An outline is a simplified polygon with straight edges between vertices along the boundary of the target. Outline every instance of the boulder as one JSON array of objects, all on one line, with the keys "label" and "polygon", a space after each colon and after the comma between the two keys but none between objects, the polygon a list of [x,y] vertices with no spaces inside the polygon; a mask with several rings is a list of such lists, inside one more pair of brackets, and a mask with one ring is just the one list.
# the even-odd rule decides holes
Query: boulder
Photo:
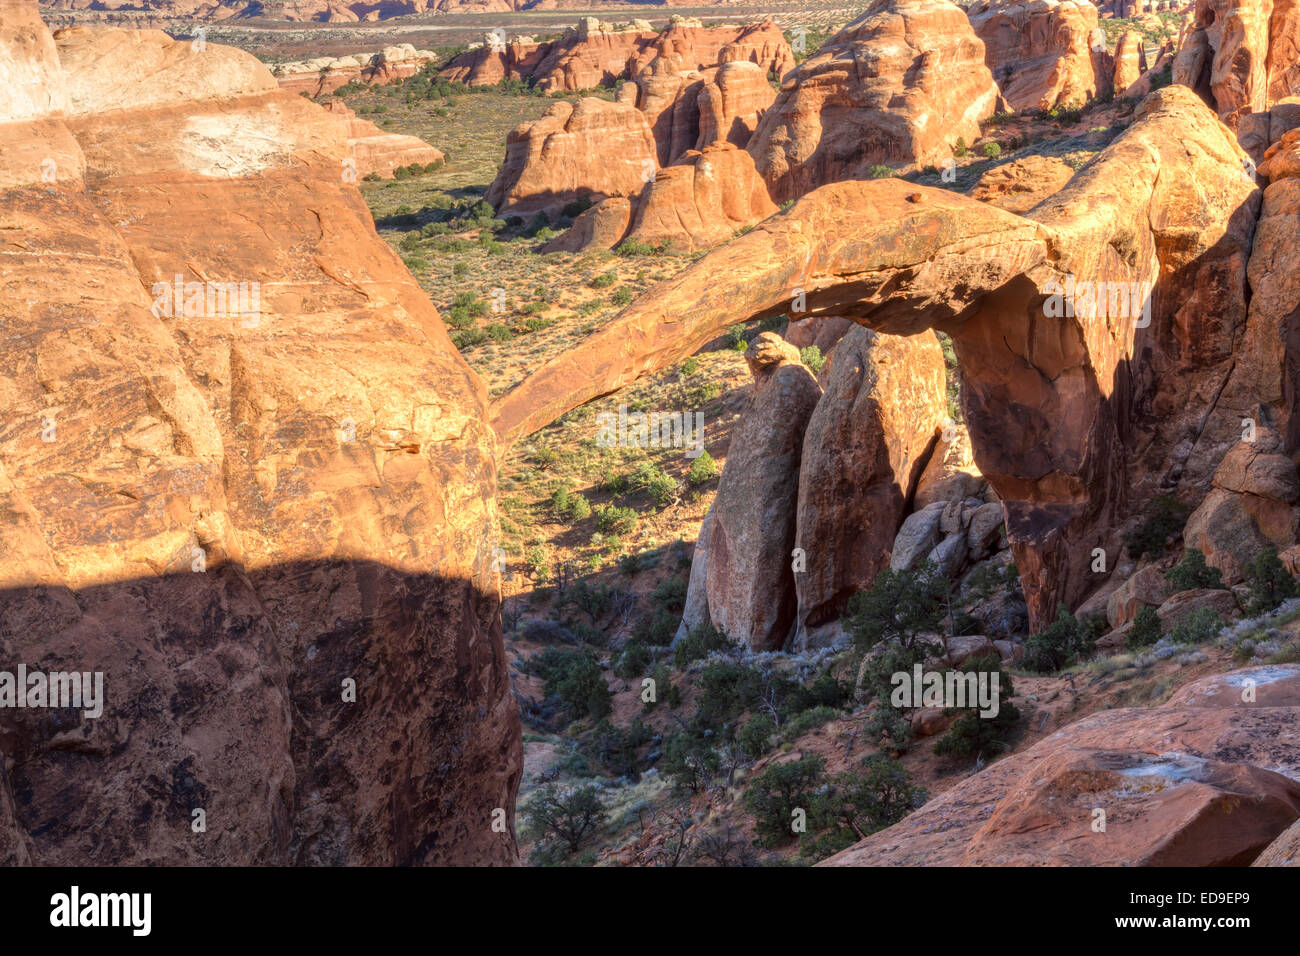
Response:
[{"label": "boulder", "polygon": [[1300,866],[1300,821],[1296,821],[1267,846],[1250,865],[1259,867]]},{"label": "boulder", "polygon": [[1226,621],[1235,616],[1238,611],[1236,600],[1231,591],[1226,589],[1194,589],[1172,595],[1158,606],[1157,613],[1163,630],[1167,632],[1200,610],[1209,609],[1213,611]]},{"label": "boulder", "polygon": [[1171,589],[1165,578],[1165,571],[1154,565],[1148,565],[1138,570],[1110,594],[1106,604],[1107,619],[1113,628],[1135,619],[1138,610],[1143,606],[1158,607],[1163,604]]},{"label": "boulder", "polygon": [[751,399],[735,431],[713,507],[713,525],[706,543],[707,564],[706,579],[708,605],[712,624],[735,641],[757,651],[779,650],[785,643],[795,622],[797,603],[791,553],[795,545],[797,502],[790,490],[798,486],[804,430],[822,392],[791,346],[772,333],[763,333],[751,343],[745,357],[756,380]]},{"label": "boulder", "polygon": [[562,252],[576,252],[588,249],[613,249],[624,239],[631,225],[633,212],[633,202],[625,197],[611,197],[601,201],[578,215],[571,228],[542,246],[541,253]]},{"label": "boulder", "polygon": [[890,566],[892,570],[899,571],[911,570],[928,558],[941,539],[940,520],[947,502],[935,502],[909,515],[903,522],[894,540],[890,553]]},{"label": "boulder", "polygon": [[610,196],[636,196],[653,177],[658,166],[654,138],[644,115],[634,107],[590,97],[571,103],[563,101],[553,104],[540,119],[520,124],[507,136],[505,161],[484,197],[502,218],[511,215],[527,217],[542,213],[555,220],[565,205],[579,198],[597,201]]},{"label": "boulder", "polygon": [[1059,107],[1080,107],[1110,85],[1108,75],[1099,83],[1092,46],[1095,32],[1099,31],[1097,7],[1085,0],[984,0],[967,8],[971,26],[983,44],[985,61],[1008,106],[1013,110],[1049,110]]},{"label": "boulder", "polygon": [[1030,156],[997,166],[982,175],[968,195],[973,198],[990,203],[1008,211],[1023,214],[1064,187],[1074,175],[1074,169],[1058,157]]},{"label": "boulder", "polygon": [[979,121],[993,114],[999,94],[985,63],[983,47],[961,8],[943,0],[875,0],[862,14],[784,78],[777,98],[761,119],[748,147],[776,202],[792,199],[828,182],[870,178],[876,165],[940,164],[951,157],[958,138],[972,144],[980,136]]},{"label": "boulder", "polygon": [[948,665],[954,668],[959,668],[969,660],[993,655],[1002,656],[1001,652],[988,637],[980,635],[954,636],[947,639],[946,643],[947,661]]},{"label": "boulder", "polygon": [[795,575],[801,629],[818,625],[838,615],[851,595],[870,586],[877,572],[887,566],[895,536],[946,407],[943,354],[931,332],[908,337],[882,335],[856,325],[836,347],[836,358],[820,400],[805,432],[798,490],[797,544],[807,552],[807,571]]},{"label": "boulder", "polygon": [[963,424],[945,423],[933,452],[917,485],[914,503],[915,510],[922,510],[934,503],[982,496],[988,487],[973,459],[969,433]]}]

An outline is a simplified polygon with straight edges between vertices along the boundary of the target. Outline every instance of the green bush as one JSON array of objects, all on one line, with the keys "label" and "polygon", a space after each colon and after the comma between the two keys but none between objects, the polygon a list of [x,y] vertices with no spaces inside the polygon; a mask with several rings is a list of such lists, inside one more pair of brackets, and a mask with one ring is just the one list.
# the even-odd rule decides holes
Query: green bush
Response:
[{"label": "green bush", "polygon": [[729,638],[707,621],[688,632],[674,649],[674,665],[681,670],[693,661],[706,658],[712,651],[724,649],[730,645]]},{"label": "green bush", "polygon": [[1245,581],[1249,589],[1248,609],[1250,613],[1258,614],[1273,610],[1284,601],[1300,595],[1300,586],[1282,563],[1275,548],[1270,546],[1254,558],[1244,569]]},{"label": "green bush", "polygon": [[625,286],[616,290],[611,298],[611,302],[616,306],[620,307],[625,306],[631,302],[635,296],[635,291],[629,287]]},{"label": "green bush", "polygon": [[997,142],[987,142],[982,148],[983,155],[990,159],[996,159],[1000,157],[1002,152],[1002,146]]},{"label": "green bush", "polygon": [[626,729],[603,718],[593,729],[587,740],[585,748],[594,759],[612,775],[618,777],[635,773],[639,764],[637,751],[652,739],[653,734],[637,716]]},{"label": "green bush", "polygon": [[838,775],[814,798],[812,819],[821,836],[809,846],[810,855],[820,858],[844,848],[874,832],[899,822],[927,798],[927,790],[913,784],[904,766],[883,754],[876,753],[864,758],[858,767]]},{"label": "green bush", "polygon": [[1181,561],[1166,574],[1166,578],[1175,592],[1197,589],[1220,589],[1224,587],[1220,570],[1207,565],[1204,554],[1197,548],[1188,548]]},{"label": "green bush", "polygon": [[822,354],[818,346],[814,345],[809,345],[800,350],[800,359],[802,363],[810,369],[814,376],[819,375],[826,362],[826,358]]},{"label": "green bush", "polygon": [[597,526],[603,532],[621,535],[630,534],[635,530],[637,523],[637,516],[635,511],[630,508],[606,504],[597,510],[596,515]]},{"label": "green bush", "polygon": [[1186,644],[1203,644],[1214,638],[1224,626],[1223,620],[1215,610],[1207,607],[1198,609],[1187,616],[1170,630],[1169,636],[1175,643]]},{"label": "green bush", "polygon": [[1086,625],[1074,617],[1063,603],[1058,606],[1058,618],[1042,632],[1031,635],[1025,643],[1025,654],[1021,664],[1025,669],[1038,673],[1051,673],[1057,671],[1094,650],[1097,636],[1097,626]]},{"label": "green bush", "polygon": [[589,281],[588,285],[594,289],[602,289],[613,285],[617,280],[617,273],[612,270],[599,275]]},{"label": "green bush", "polygon": [[1171,495],[1162,495],[1152,500],[1146,508],[1143,519],[1133,530],[1125,534],[1124,539],[1129,555],[1137,561],[1147,555],[1158,557],[1163,554],[1170,541],[1182,534],[1190,509]]},{"label": "green bush", "polygon": [[561,852],[574,853],[589,836],[605,821],[605,810],[593,785],[586,785],[574,788],[560,788],[553,785],[541,787],[524,805],[523,812],[526,832],[539,842],[554,844]]},{"label": "green bush", "polygon": [[702,450],[693,462],[687,476],[688,482],[694,486],[698,486],[716,478],[718,473],[716,462],[706,450]]},{"label": "green bush", "polygon": [[880,164],[876,164],[871,167],[868,174],[870,179],[875,179],[894,178],[897,174],[894,169],[886,165]]},{"label": "green bush", "polygon": [[1162,626],[1155,608],[1144,604],[1138,611],[1131,629],[1127,638],[1127,646],[1134,649],[1149,646],[1157,642],[1162,635]]},{"label": "green bush", "polygon": [[782,737],[788,741],[793,741],[819,727],[840,717],[841,713],[837,707],[820,705],[802,711],[797,714],[782,727]]},{"label": "green bush", "polygon": [[768,846],[773,846],[791,837],[795,809],[802,809],[809,816],[817,792],[824,779],[824,761],[819,756],[808,756],[798,760],[770,765],[751,782],[745,794],[745,804],[755,820],[755,830]]},{"label": "green bush", "polygon": [[686,730],[682,730],[667,735],[664,740],[664,750],[661,768],[677,787],[697,793],[706,788],[713,775],[717,773],[720,766],[720,759],[712,743],[702,735]]},{"label": "green bush", "polygon": [[751,717],[749,721],[740,729],[738,736],[738,744],[744,754],[752,759],[759,759],[771,749],[773,737],[775,733],[775,725],[772,717],[763,711]]},{"label": "green bush", "polygon": [[895,641],[909,648],[918,642],[923,634],[934,634],[940,631],[945,614],[948,584],[932,562],[926,561],[913,570],[905,571],[884,570],[877,575],[870,590],[856,593],[847,603],[845,616],[856,646],[861,650],[869,649],[884,641]]},{"label": "green bush", "polygon": [[537,657],[530,661],[529,673],[534,673],[543,678],[547,697],[557,699],[572,720],[588,716],[598,719],[607,716],[612,710],[609,690],[597,661],[588,651],[548,647]]},{"label": "green bush", "polygon": [[[998,712],[987,717],[981,715],[977,702],[969,701],[947,733],[936,742],[934,753],[940,756],[970,756],[987,754],[1001,745],[1020,718],[1020,711],[1009,699],[1015,694],[1011,679],[1002,668],[1000,658],[996,653],[969,660],[963,667],[963,671],[998,675]],[[944,713],[959,713],[957,708],[947,708]]]},{"label": "green bush", "polygon": [[613,669],[615,676],[625,680],[635,680],[645,675],[651,660],[651,653],[645,645],[635,640],[629,640],[615,659]]}]

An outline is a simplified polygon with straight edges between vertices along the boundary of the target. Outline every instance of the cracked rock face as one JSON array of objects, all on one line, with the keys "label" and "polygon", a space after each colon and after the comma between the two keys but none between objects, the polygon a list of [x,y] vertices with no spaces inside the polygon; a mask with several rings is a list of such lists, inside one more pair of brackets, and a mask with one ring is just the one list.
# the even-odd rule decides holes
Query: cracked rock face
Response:
[{"label": "cracked rock face", "polygon": [[[160,33],[72,30],[52,39],[28,2],[0,2],[0,64],[42,76],[50,96],[11,98],[0,115],[0,370],[0,509],[0,658],[32,669],[103,672],[106,701],[97,720],[67,709],[0,711],[0,861],[39,864],[349,864],[512,863],[516,857],[511,821],[521,765],[519,725],[506,674],[492,561],[496,441],[485,423],[483,387],[459,358],[427,298],[376,232],[360,195],[339,173],[349,153],[340,123],[323,110],[279,89],[260,63],[238,51],[173,42]],[[194,832],[195,810],[203,810],[207,831]]]}]

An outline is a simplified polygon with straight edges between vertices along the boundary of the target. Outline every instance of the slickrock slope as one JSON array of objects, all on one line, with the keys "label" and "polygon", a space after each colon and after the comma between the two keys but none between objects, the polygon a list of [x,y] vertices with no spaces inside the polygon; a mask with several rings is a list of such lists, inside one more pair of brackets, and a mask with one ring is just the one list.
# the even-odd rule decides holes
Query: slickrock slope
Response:
[{"label": "slickrock slope", "polygon": [[971,190],[969,195],[1008,211],[1023,214],[1041,202],[1060,191],[1073,178],[1074,170],[1060,158],[1042,156],[1027,156],[997,166],[985,173]]},{"label": "slickrock slope", "polygon": [[[0,67],[42,77],[43,95],[4,100],[0,161],[0,499],[0,657],[31,669],[103,672],[105,703],[98,720],[67,709],[1,711],[0,861],[42,864],[353,864],[514,863],[511,816],[521,769],[519,724],[507,678],[490,554],[495,524],[495,440],[484,422],[484,389],[458,356],[428,300],[376,232],[359,193],[340,175],[349,152],[337,119],[277,85],[252,57],[210,44],[202,51],[153,32],[66,30],[55,47],[27,0],[0,0]],[[503,808],[504,833],[492,829],[494,808]],[[193,831],[197,809],[205,810],[206,832]]]},{"label": "slickrock slope", "polygon": [[348,143],[354,157],[356,174],[363,177],[372,174],[392,179],[395,169],[416,164],[443,163],[446,157],[441,151],[414,136],[388,133],[369,121],[359,119],[342,100],[334,100],[325,105],[325,109],[343,123]]},{"label": "slickrock slope", "polygon": [[1049,110],[1059,106],[1080,106],[1110,87],[1110,78],[1103,68],[1104,62],[1096,5],[1086,0],[985,0],[966,9],[973,29],[984,45],[985,60],[1008,105],[1016,111],[1030,109]]},{"label": "slickrock slope", "polygon": [[[1091,570],[1091,551],[1100,546],[1116,565],[1120,528],[1154,496],[1174,486],[1199,502],[1225,452],[1240,439],[1243,416],[1279,414],[1271,385],[1293,373],[1233,361],[1233,343],[1252,340],[1273,318],[1248,318],[1244,283],[1260,191],[1243,172],[1244,155],[1229,132],[1191,91],[1173,86],[1147,97],[1127,131],[1027,219],[951,193],[890,180],[837,183],[820,189],[651,290],[575,350],[549,363],[493,405],[493,424],[508,442],[567,410],[686,355],[736,320],[788,313],[799,289],[806,290],[808,313],[845,316],[879,331],[911,335],[929,326],[951,334],[965,377],[965,409],[977,463],[1006,507],[1007,529],[1035,628],[1053,618],[1058,600],[1074,606],[1101,582]],[[1090,309],[1086,283],[1105,283],[1107,303]]]},{"label": "slickrock slope", "polygon": [[490,85],[505,79],[526,80],[545,92],[586,90],[636,76],[656,58],[675,61],[679,70],[698,71],[717,67],[727,62],[748,61],[779,77],[795,66],[794,55],[779,28],[770,21],[740,27],[704,26],[697,21],[674,16],[668,28],[661,33],[643,21],[631,29],[619,30],[589,17],[559,40],[539,42],[519,40],[508,42],[489,35],[483,44],[455,57],[440,73],[443,77],[472,85]]},{"label": "slickrock slope", "polygon": [[824,184],[851,179],[867,179],[874,165],[938,164],[949,157],[958,138],[970,143],[979,137],[979,121],[993,114],[1000,94],[984,61],[984,49],[962,9],[944,0],[876,0],[867,11],[784,78],[780,93],[759,124],[748,147],[776,202],[783,202]]},{"label": "slickrock slope", "polygon": [[655,141],[644,114],[631,105],[588,97],[575,104],[560,102],[550,107],[540,119],[517,126],[507,137],[505,161],[485,196],[501,216],[534,214],[542,210],[553,217],[566,204],[579,197],[595,199],[638,194],[657,169]]},{"label": "slickrock slope", "polygon": [[1300,816],[1300,751],[1293,745],[1300,728],[1300,669],[1292,664],[1245,669],[1204,679],[1181,689],[1166,705],[1155,709],[1127,708],[1102,712],[1070,725],[1023,752],[1003,758],[942,794],[903,820],[831,858],[823,865],[1141,865],[1200,866],[1249,864]]}]

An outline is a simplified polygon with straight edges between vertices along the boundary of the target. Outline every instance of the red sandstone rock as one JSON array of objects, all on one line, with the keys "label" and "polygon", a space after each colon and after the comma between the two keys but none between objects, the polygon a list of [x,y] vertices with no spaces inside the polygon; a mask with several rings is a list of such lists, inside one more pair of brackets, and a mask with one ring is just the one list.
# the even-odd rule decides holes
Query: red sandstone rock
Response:
[{"label": "red sandstone rock", "polygon": [[1099,84],[1093,48],[1099,34],[1097,8],[1087,0],[983,0],[966,9],[972,26],[984,46],[985,61],[1006,102],[1014,110],[1048,110],[1061,106],[1079,107],[1097,95],[1100,89],[1109,86],[1109,77]]},{"label": "red sandstone rock", "polygon": [[805,431],[798,489],[797,545],[807,553],[806,570],[793,575],[800,610],[796,648],[806,642],[808,631],[839,615],[851,595],[870,586],[878,571],[888,566],[890,549],[946,412],[945,365],[940,345],[929,331],[908,337],[884,335],[856,326],[836,347],[834,364],[821,399]]},{"label": "red sandstone rock", "polygon": [[1040,202],[1060,191],[1072,178],[1075,170],[1059,158],[1042,156],[1027,156],[995,167],[984,174],[970,192],[970,196],[1011,212],[1025,214]]},{"label": "red sandstone rock", "polygon": [[1144,43],[1142,35],[1136,31],[1128,30],[1121,35],[1117,43],[1115,54],[1115,70],[1113,80],[1114,91],[1117,96],[1126,95],[1130,87],[1137,82],[1146,69]]},{"label": "red sandstone rock", "polygon": [[485,196],[501,216],[527,216],[542,211],[554,219],[566,204],[580,197],[598,201],[609,196],[636,196],[652,177],[657,167],[654,139],[643,114],[633,106],[588,97],[575,103],[557,102],[540,119],[518,125],[507,137],[505,161]]},{"label": "red sandstone rock", "polygon": [[775,91],[767,80],[767,76],[760,67],[748,61],[740,60],[726,63],[718,68],[712,79],[704,83],[697,96],[699,117],[699,134],[696,144],[697,150],[715,144],[730,143],[742,149],[746,146],[763,114],[775,99]]},{"label": "red sandstone rock", "polygon": [[707,599],[712,624],[735,641],[758,651],[778,650],[785,644],[795,619],[795,597],[791,559],[796,533],[796,498],[789,492],[798,485],[804,429],[822,391],[798,358],[798,352],[773,333],[763,333],[751,344],[745,356],[756,379],[751,400],[733,436],[727,461],[711,511],[713,517],[707,543]]},{"label": "red sandstone rock", "polygon": [[669,242],[683,251],[707,248],[732,237],[738,230],[753,225],[778,211],[768,196],[766,187],[756,174],[750,154],[727,143],[686,153],[678,164],[661,169],[636,200],[628,237],[654,244]]},{"label": "red sandstone rock", "polygon": [[869,178],[874,165],[938,164],[952,156],[952,147],[959,138],[971,143],[980,136],[979,121],[994,113],[999,93],[984,62],[983,47],[961,8],[942,0],[876,0],[867,11],[784,78],[780,93],[759,124],[748,146],[777,203],[831,182]]},{"label": "red sandstone rock", "polygon": [[[512,813],[521,768],[519,724],[507,676],[489,548],[495,537],[495,442],[484,424],[484,389],[453,348],[427,297],[376,233],[361,195],[339,175],[349,148],[335,117],[282,90],[251,56],[210,43],[203,52],[153,31],[75,30],[60,33],[57,56],[30,3],[0,2],[0,59],[47,78],[49,97],[9,96],[0,115],[0,314],[5,420],[0,438],[0,657],[44,668],[104,672],[106,704],[99,720],[68,711],[2,711],[4,779],[0,801],[0,860],[10,864],[483,864],[515,861]],[[244,295],[195,296],[177,313],[170,282],[245,284]],[[58,165],[52,183],[23,169],[48,146]],[[206,836],[190,831],[195,808],[206,810]],[[492,830],[493,809],[503,809],[504,833]],[[347,679],[356,682],[356,703],[344,699]]]}]

